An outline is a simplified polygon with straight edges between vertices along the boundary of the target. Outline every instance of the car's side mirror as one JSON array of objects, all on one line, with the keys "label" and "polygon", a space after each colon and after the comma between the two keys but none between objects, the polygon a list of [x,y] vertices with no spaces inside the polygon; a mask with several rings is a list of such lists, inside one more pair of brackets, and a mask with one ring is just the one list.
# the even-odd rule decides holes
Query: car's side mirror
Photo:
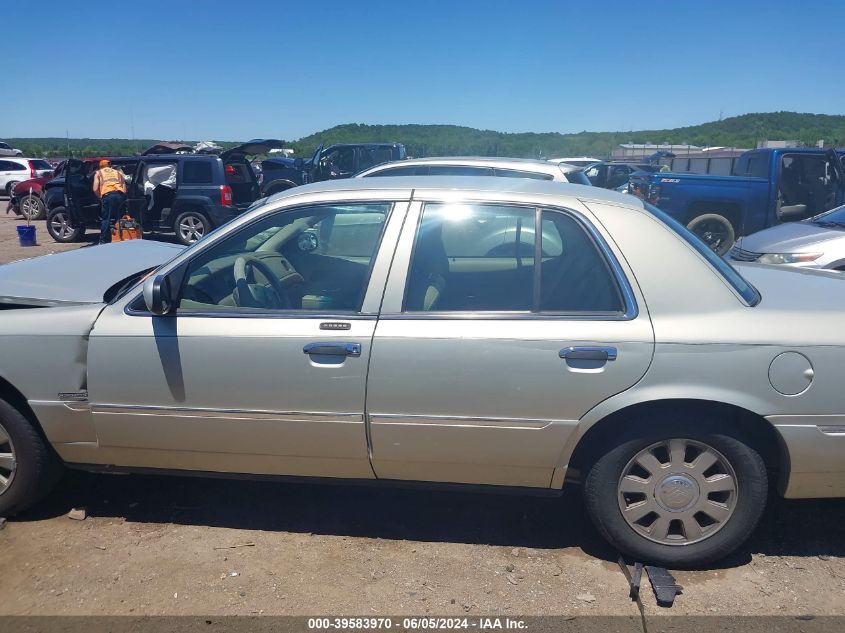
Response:
[{"label": "car's side mirror", "polygon": [[145,280],[143,287],[143,294],[145,303],[148,311],[154,315],[163,316],[171,313],[174,308],[170,277],[166,275],[155,275]]},{"label": "car's side mirror", "polygon": [[779,219],[784,222],[800,220],[807,216],[807,205],[801,204],[795,205],[783,205],[778,209]]}]

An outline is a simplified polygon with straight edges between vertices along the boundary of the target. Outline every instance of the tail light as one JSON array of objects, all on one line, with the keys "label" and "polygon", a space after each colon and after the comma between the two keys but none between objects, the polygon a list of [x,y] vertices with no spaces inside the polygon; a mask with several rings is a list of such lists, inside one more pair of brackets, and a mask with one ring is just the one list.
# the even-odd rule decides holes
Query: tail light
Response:
[{"label": "tail light", "polygon": [[221,206],[233,206],[233,193],[232,188],[228,185],[220,185],[220,202]]},{"label": "tail light", "polygon": [[235,167],[229,164],[226,164],[224,169],[226,175],[235,175],[236,173]]},{"label": "tail light", "polygon": [[30,169],[30,178],[34,179],[34,178],[38,177],[35,169],[31,161],[27,161],[27,163]]}]

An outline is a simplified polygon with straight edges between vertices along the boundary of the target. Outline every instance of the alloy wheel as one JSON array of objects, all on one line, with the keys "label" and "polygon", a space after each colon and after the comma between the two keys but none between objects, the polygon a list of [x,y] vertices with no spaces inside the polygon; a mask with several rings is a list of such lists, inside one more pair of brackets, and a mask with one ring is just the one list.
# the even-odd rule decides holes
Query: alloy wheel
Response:
[{"label": "alloy wheel", "polygon": [[694,232],[713,250],[720,254],[725,250],[725,245],[728,240],[728,232],[722,223],[716,220],[707,220],[697,225]]},{"label": "alloy wheel", "polygon": [[61,212],[52,215],[50,222],[51,226],[55,235],[59,236],[62,239],[69,239],[75,230],[69,224],[66,214]]},{"label": "alloy wheel", "polygon": [[188,215],[181,220],[178,227],[179,233],[183,241],[193,243],[203,237],[205,230],[204,224],[200,218],[192,215]]},{"label": "alloy wheel", "polygon": [[20,204],[21,214],[26,218],[30,220],[36,219],[40,215],[42,210],[40,201],[34,196],[26,195],[28,196],[23,197]]},{"label": "alloy wheel", "polygon": [[703,442],[676,438],[654,444],[638,452],[624,468],[617,487],[619,508],[625,521],[637,533],[654,542],[665,545],[687,545],[709,538],[727,524],[736,507],[738,494],[737,480],[733,467],[723,455]]},{"label": "alloy wheel", "polygon": [[4,493],[10,487],[15,475],[17,464],[14,446],[8,433],[0,423],[0,495]]}]

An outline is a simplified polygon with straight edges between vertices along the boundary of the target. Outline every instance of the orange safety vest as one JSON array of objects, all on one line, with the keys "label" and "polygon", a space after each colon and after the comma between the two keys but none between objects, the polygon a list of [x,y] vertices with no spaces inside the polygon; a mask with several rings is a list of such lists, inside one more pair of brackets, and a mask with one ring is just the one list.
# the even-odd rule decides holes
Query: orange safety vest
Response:
[{"label": "orange safety vest", "polygon": [[116,192],[126,193],[127,191],[125,180],[122,173],[115,169],[110,167],[105,167],[98,170],[99,188],[99,197],[102,197],[109,193]]}]

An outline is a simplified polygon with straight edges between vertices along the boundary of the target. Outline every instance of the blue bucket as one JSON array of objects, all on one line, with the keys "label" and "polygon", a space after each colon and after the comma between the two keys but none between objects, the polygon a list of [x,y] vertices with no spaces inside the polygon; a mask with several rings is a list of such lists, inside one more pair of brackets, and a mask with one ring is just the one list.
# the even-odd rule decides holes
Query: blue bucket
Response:
[{"label": "blue bucket", "polygon": [[21,246],[36,246],[36,226],[18,226],[17,229],[19,240]]}]

